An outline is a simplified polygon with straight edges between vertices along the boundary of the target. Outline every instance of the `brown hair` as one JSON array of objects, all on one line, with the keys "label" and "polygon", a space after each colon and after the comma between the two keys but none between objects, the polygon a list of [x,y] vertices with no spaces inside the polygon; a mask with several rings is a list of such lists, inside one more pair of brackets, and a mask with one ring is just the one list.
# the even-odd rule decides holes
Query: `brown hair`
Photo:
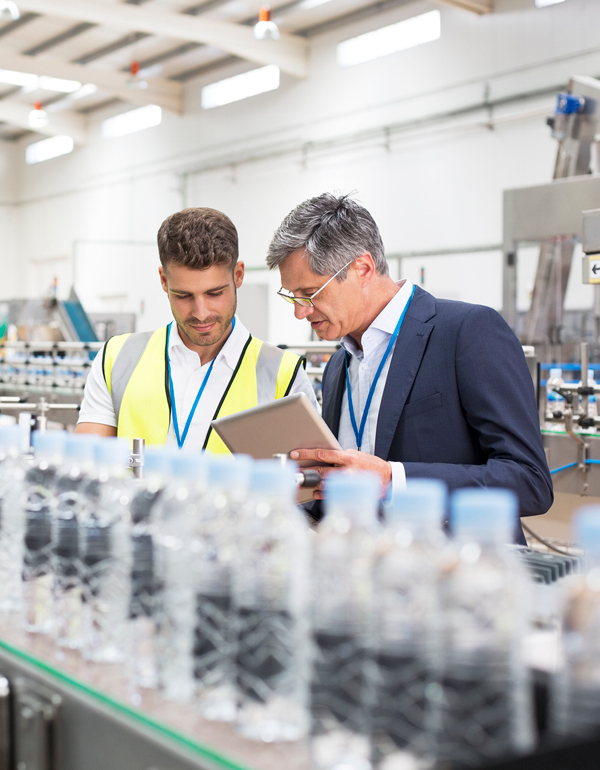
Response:
[{"label": "brown hair", "polygon": [[160,261],[164,269],[171,261],[192,269],[206,269],[214,265],[228,265],[232,272],[238,260],[239,252],[237,231],[231,220],[222,212],[209,208],[188,208],[167,217],[159,229],[157,238]]}]

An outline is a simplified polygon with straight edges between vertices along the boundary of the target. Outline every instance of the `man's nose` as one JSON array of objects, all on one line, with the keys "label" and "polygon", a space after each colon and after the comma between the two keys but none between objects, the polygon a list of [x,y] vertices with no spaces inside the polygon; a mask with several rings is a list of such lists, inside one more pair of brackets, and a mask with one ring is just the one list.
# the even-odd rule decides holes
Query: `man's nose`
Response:
[{"label": "man's nose", "polygon": [[313,306],[305,306],[298,303],[294,303],[294,310],[296,319],[302,320],[308,317],[314,310]]},{"label": "man's nose", "polygon": [[198,320],[202,320],[206,318],[208,314],[208,310],[206,306],[205,298],[201,296],[194,298],[193,309],[193,314]]}]

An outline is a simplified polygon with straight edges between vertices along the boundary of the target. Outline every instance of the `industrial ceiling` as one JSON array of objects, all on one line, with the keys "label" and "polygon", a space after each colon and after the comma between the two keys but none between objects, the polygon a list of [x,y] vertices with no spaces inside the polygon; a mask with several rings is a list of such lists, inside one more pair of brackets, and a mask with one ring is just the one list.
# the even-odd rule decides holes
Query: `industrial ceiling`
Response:
[{"label": "industrial ceiling", "polygon": [[[85,140],[85,115],[116,100],[135,105],[156,104],[166,111],[183,112],[183,83],[234,61],[245,60],[258,65],[275,64],[285,73],[298,78],[307,77],[309,70],[309,38],[315,34],[407,4],[415,0],[298,0],[272,4],[272,15],[281,32],[280,40],[255,40],[252,27],[257,20],[260,0],[205,0],[191,4],[176,0],[16,0],[21,15],[17,20],[0,21],[0,69],[77,81],[97,86],[70,95],[46,89],[42,80],[34,89],[21,86],[0,84],[0,139],[15,140],[30,130],[28,120],[33,102],[41,102],[52,117],[48,125],[37,129],[42,135],[71,134],[79,143]],[[477,13],[492,11],[492,0],[440,0],[445,4]],[[131,64],[139,61],[140,73],[147,85],[143,90],[128,87]]]}]

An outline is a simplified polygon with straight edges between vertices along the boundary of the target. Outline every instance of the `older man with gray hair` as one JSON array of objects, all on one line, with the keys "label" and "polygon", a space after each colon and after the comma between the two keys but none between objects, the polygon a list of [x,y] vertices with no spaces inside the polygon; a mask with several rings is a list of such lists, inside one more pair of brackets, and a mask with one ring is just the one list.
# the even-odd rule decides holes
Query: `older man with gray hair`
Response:
[{"label": "older man with gray hair", "polygon": [[[330,360],[323,375],[323,417],[340,442],[342,450],[297,450],[291,457],[320,464],[322,474],[332,471],[331,467],[371,470],[379,474],[385,488],[402,489],[408,477],[441,478],[451,490],[467,486],[512,488],[518,496],[521,516],[546,513],[553,500],[552,484],[542,445],[533,385],[519,341],[500,315],[489,307],[437,299],[405,278],[397,283],[390,279],[381,234],[370,212],[350,198],[326,193],[301,203],[285,219],[273,236],[267,259],[268,267],[280,269],[282,287],[278,294],[294,305],[296,319],[307,319],[318,336],[325,340],[341,339],[341,347]],[[520,526],[515,538],[524,543]],[[322,491],[318,488],[314,498],[321,499]]]}]

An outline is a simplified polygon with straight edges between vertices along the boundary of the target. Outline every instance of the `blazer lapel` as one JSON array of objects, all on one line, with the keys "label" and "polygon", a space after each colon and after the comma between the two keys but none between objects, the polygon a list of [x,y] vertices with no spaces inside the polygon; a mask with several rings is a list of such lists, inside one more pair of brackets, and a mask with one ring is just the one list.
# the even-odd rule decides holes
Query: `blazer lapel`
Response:
[{"label": "blazer lapel", "polygon": [[342,348],[334,354],[327,366],[326,390],[323,394],[323,410],[322,415],[324,420],[337,438],[338,435],[342,400],[346,382],[344,362],[344,352]]},{"label": "blazer lapel", "polygon": [[416,376],[434,324],[425,322],[435,314],[435,301],[432,295],[417,287],[396,343],[389,369],[383,394],[378,419],[374,454],[380,458],[387,459],[393,438],[408,396]]}]

